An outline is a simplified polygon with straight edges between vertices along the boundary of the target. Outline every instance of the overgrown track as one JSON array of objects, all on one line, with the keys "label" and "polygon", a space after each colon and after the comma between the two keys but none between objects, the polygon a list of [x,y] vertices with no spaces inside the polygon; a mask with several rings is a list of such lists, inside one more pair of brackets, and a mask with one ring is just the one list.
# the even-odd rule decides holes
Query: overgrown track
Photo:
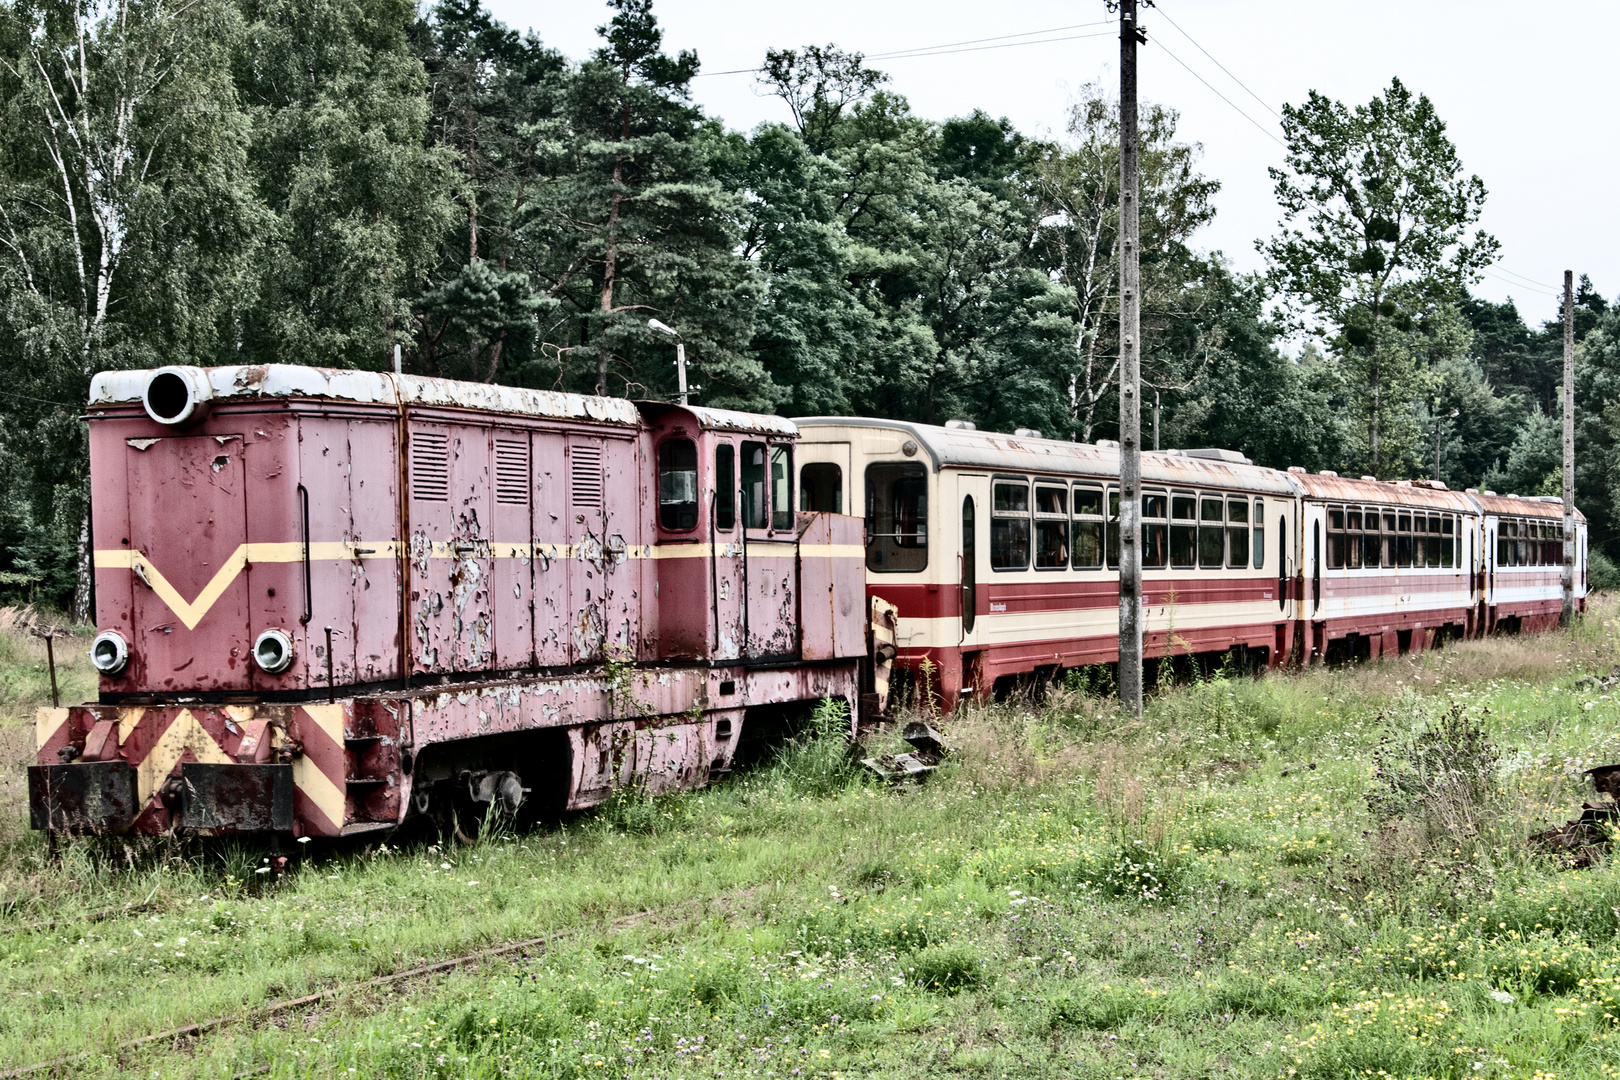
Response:
[{"label": "overgrown track", "polygon": [[[527,949],[543,947],[550,939],[546,937],[538,937],[481,950],[458,957],[387,975],[335,986],[301,997],[283,1000],[236,1014],[211,1019],[117,1044],[114,1052],[121,1053],[158,1042],[193,1039],[230,1024],[263,1020],[278,1014],[310,1006],[346,992],[374,989],[412,979],[432,976],[517,952],[527,959]],[[0,1080],[32,1075],[59,1068],[93,1055],[96,1051],[87,1050],[48,1061],[17,1068],[0,1074]]]}]

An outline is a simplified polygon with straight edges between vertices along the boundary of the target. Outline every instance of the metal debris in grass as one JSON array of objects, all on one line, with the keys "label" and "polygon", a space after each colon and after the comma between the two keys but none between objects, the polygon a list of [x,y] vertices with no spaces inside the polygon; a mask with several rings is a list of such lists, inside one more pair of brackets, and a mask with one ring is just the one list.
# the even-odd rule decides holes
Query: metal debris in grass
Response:
[{"label": "metal debris in grass", "polygon": [[913,746],[914,751],[891,755],[881,755],[862,759],[862,764],[888,781],[897,784],[912,780],[920,781],[935,769],[952,748],[947,738],[927,721],[915,720],[906,725],[901,734],[901,738]]},{"label": "metal debris in grass", "polygon": [[1530,846],[1555,856],[1565,869],[1582,869],[1592,867],[1606,855],[1613,839],[1616,825],[1620,820],[1620,771],[1620,765],[1605,765],[1588,770],[1583,774],[1590,777],[1598,793],[1609,797],[1605,800],[1583,803],[1580,815],[1562,825],[1533,834],[1527,839]]}]

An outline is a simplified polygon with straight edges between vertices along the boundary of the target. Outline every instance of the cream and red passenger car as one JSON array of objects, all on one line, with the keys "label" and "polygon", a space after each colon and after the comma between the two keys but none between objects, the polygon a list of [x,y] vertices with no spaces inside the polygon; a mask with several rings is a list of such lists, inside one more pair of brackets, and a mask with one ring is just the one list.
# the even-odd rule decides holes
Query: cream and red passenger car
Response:
[{"label": "cream and red passenger car", "polygon": [[[1560,609],[1561,505],[1555,501],[1453,492],[1434,482],[1389,482],[1259,468],[1232,450],[1175,450],[1142,455],[1144,656],[1215,656],[1237,650],[1240,660],[1271,665],[1422,650],[1448,638],[1556,624]],[[963,423],[941,427],[862,418],[800,418],[800,510],[864,513],[868,597],[895,607],[897,664],[922,674],[948,710],[962,693],[986,693],[1003,680],[1049,677],[1064,668],[1115,663],[1118,657],[1118,448],[1112,443],[1086,444],[976,430]],[[1576,605],[1584,607],[1586,542],[1584,518],[1576,517]]]}]

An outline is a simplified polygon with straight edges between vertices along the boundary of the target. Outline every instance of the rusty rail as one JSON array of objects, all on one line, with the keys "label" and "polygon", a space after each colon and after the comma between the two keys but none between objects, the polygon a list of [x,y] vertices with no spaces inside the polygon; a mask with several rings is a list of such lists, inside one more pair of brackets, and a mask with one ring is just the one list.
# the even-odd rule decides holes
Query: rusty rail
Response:
[{"label": "rusty rail", "polygon": [[[119,1053],[161,1041],[193,1038],[229,1024],[267,1017],[315,1004],[346,991],[361,991],[449,971],[481,961],[545,945],[550,938],[539,937],[482,950],[451,959],[356,983],[342,984],[293,999],[287,999],[238,1013],[206,1020],[120,1043],[112,1051]],[[95,1051],[85,1050],[52,1060],[9,1070],[0,1074],[0,1080],[10,1080],[54,1069],[91,1056]]]}]

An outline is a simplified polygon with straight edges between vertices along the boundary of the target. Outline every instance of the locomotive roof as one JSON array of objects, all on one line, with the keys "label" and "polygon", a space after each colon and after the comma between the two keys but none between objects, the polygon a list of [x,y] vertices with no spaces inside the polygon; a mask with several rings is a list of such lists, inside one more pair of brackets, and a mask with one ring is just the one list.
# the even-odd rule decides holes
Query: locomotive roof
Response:
[{"label": "locomotive roof", "polygon": [[792,421],[779,416],[697,406],[684,406],[672,403],[655,401],[639,401],[636,406],[650,418],[676,412],[691,416],[701,430],[712,430],[787,437],[798,437],[799,427]]},{"label": "locomotive roof", "polygon": [[[293,398],[341,401],[388,406],[412,405],[457,408],[513,415],[587,420],[630,427],[639,427],[639,413],[628,399],[598,397],[552,391],[369,371],[272,364],[202,368],[216,400]],[[152,370],[100,372],[91,379],[88,407],[141,403]]]},{"label": "locomotive roof", "polygon": [[[868,418],[817,417],[795,419],[801,429],[836,426],[892,430],[910,435],[929,456],[936,471],[946,466],[1094,477],[1118,476],[1119,456],[1118,446],[1069,442],[1060,440]],[[1216,487],[1292,496],[1296,491],[1287,474],[1253,465],[1240,455],[1229,451],[1173,451],[1142,452],[1142,476],[1145,483]]]}]

